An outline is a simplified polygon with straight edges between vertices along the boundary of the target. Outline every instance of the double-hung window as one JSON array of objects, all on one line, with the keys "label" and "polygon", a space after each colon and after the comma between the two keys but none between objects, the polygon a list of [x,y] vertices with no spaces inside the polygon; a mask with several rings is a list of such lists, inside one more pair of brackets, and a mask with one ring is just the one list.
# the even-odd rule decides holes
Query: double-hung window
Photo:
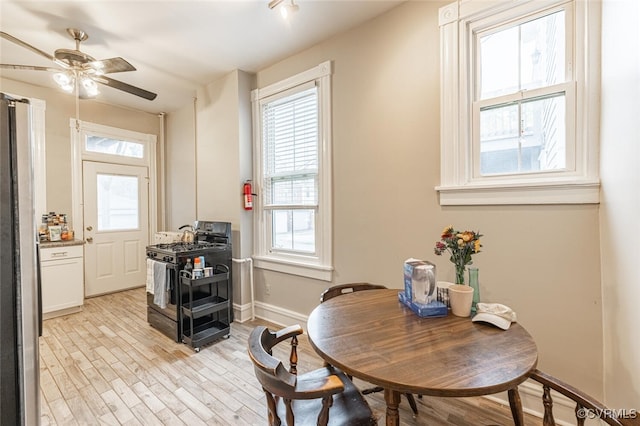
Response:
[{"label": "double-hung window", "polygon": [[256,222],[255,259],[256,267],[326,280],[331,280],[331,219],[330,190],[331,186],[330,165],[330,63],[324,63],[314,68],[283,81],[253,92],[255,141],[254,172],[257,195],[255,205]]},{"label": "double-hung window", "polygon": [[597,145],[598,141],[597,79],[598,59],[597,8],[594,1],[541,0],[499,1],[489,3],[476,0],[455,2],[441,10],[442,84],[441,88],[442,102],[441,140],[442,164],[441,184],[438,188],[441,204],[513,204],[598,203]]}]

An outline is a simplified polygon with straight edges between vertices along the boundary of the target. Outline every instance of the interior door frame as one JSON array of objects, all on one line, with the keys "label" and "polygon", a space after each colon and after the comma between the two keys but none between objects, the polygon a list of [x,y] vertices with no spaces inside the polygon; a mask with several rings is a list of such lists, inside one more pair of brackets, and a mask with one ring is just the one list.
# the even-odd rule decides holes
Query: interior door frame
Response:
[{"label": "interior door frame", "polygon": [[[83,121],[71,117],[70,125],[72,148],[72,204],[71,219],[76,238],[84,240],[83,193],[82,164],[84,160],[122,164],[144,166],[148,167],[149,187],[148,200],[149,198],[148,215],[149,230],[147,244],[150,244],[152,237],[157,231],[157,136]],[[108,136],[112,138],[138,142],[144,144],[144,155],[142,159],[137,159],[115,155],[87,152],[84,148],[84,138],[87,134]]]}]

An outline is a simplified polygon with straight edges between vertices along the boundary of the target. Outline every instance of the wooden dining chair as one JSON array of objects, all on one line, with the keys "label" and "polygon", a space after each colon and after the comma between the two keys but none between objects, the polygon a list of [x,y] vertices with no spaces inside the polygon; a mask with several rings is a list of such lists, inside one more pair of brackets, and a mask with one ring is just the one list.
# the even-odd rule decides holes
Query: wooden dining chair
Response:
[{"label": "wooden dining chair", "polygon": [[597,418],[609,425],[614,426],[628,426],[640,424],[637,420],[635,411],[629,410],[627,418],[617,416],[624,410],[615,410],[607,407],[597,400],[584,392],[566,383],[555,377],[536,369],[531,373],[530,378],[542,384],[543,389],[542,398],[544,409],[543,426],[555,426],[556,424],[553,413],[553,409],[552,390],[571,400],[576,404],[575,408],[576,422],[577,426],[584,426],[586,418],[593,419]]},{"label": "wooden dining chair", "polygon": [[378,289],[384,289],[388,288],[382,285],[363,283],[351,283],[349,284],[342,284],[333,286],[328,288],[321,294],[320,299],[321,303],[340,295],[341,295],[358,291]]},{"label": "wooden dining chair", "polygon": [[[381,285],[366,283],[350,283],[346,284],[342,284],[329,287],[320,295],[320,302],[322,303],[328,300],[341,295],[359,291],[379,289],[387,289],[387,287]],[[405,393],[405,395],[414,415],[418,415],[418,408],[413,394],[409,393]],[[384,388],[378,386],[369,388],[367,388],[360,391],[364,395],[371,393],[384,391]]]},{"label": "wooden dining chair", "polygon": [[[265,393],[268,411],[269,426],[277,426],[285,424],[289,426],[300,425],[370,426],[377,425],[377,420],[368,404],[359,391],[347,376],[336,368],[328,366],[303,374],[298,374],[297,336],[304,332],[298,324],[275,332],[264,326],[258,326],[251,333],[248,342],[248,353],[254,365],[255,374]],[[276,344],[290,339],[291,345],[288,370],[279,359],[272,356],[272,349]]]}]

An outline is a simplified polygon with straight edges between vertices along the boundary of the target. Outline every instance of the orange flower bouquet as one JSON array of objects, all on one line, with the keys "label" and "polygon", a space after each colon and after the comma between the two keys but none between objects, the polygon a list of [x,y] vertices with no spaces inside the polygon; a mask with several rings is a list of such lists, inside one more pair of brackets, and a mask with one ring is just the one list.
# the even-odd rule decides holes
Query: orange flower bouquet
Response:
[{"label": "orange flower bouquet", "polygon": [[443,230],[440,241],[436,242],[434,251],[436,255],[443,255],[446,250],[450,253],[450,261],[454,264],[456,271],[456,284],[464,284],[464,276],[466,265],[473,264],[472,255],[480,252],[482,245],[480,242],[481,233],[473,231],[460,231],[456,230],[450,225]]}]

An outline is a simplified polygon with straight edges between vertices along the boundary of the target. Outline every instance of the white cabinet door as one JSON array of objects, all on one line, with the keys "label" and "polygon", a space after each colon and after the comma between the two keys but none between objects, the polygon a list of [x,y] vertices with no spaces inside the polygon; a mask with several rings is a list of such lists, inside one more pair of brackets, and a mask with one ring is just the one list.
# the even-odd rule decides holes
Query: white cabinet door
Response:
[{"label": "white cabinet door", "polygon": [[83,279],[83,250],[82,246],[46,248],[41,249],[41,280],[42,310],[43,314],[82,306],[84,298]]}]

